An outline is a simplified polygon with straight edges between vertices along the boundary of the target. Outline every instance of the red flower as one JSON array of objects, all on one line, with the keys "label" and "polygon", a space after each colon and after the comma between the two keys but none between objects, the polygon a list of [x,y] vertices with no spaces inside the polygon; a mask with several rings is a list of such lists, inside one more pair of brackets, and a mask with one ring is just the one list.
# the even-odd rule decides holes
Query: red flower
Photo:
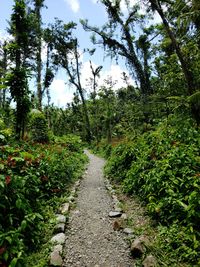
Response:
[{"label": "red flower", "polygon": [[1,255],[6,251],[6,247],[0,247],[0,255]]},{"label": "red flower", "polygon": [[5,181],[6,185],[10,184],[11,181],[11,177],[10,176],[6,176],[5,179]]}]

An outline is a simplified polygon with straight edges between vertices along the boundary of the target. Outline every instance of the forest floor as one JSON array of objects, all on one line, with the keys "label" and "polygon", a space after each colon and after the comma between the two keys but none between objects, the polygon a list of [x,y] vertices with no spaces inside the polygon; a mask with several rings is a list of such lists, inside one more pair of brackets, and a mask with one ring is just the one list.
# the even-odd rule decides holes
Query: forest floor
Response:
[{"label": "forest floor", "polygon": [[125,234],[121,231],[114,231],[117,229],[113,229],[113,225],[114,219],[109,217],[109,212],[113,210],[113,201],[109,193],[106,188],[104,181],[103,172],[104,160],[87,152],[86,152],[90,160],[87,171],[81,184],[76,201],[76,205],[70,214],[69,223],[66,234],[67,238],[64,250],[64,267],[131,267],[134,263],[132,258],[131,258],[129,245],[125,238]]}]

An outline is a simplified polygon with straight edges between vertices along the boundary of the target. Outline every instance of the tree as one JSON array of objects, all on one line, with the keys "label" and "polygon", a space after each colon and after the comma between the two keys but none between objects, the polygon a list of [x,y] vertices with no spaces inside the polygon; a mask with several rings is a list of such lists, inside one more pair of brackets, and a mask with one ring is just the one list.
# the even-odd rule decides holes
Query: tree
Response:
[{"label": "tree", "polygon": [[112,140],[112,125],[114,114],[114,107],[115,97],[113,89],[113,85],[114,86],[116,82],[111,79],[113,78],[109,76],[106,80],[105,78],[105,86],[102,87],[99,94],[100,96],[104,101],[103,102],[105,106],[104,111],[105,109],[105,128],[107,140],[107,143],[110,144]]},{"label": "tree", "polygon": [[65,69],[69,78],[69,82],[76,88],[80,96],[82,103],[83,111],[83,115],[85,120],[86,138],[87,141],[90,142],[92,137],[91,132],[90,121],[86,103],[84,94],[84,90],[81,83],[81,70],[80,53],[78,47],[78,40],[72,37],[72,30],[75,28],[76,24],[72,23],[67,24],[63,24],[63,22],[57,19],[56,22],[51,28],[54,38],[54,63],[59,66]]},{"label": "tree", "polygon": [[44,0],[33,0],[35,8],[35,13],[36,19],[35,23],[36,41],[36,71],[37,79],[36,77],[37,85],[37,91],[38,105],[38,109],[41,110],[42,110],[42,100],[44,92],[43,93],[42,86],[42,77],[41,79],[42,71],[42,60],[41,56],[42,50],[42,36],[43,34],[42,29],[42,25],[41,10],[43,6]]},{"label": "tree", "polygon": [[90,62],[90,66],[92,74],[91,83],[92,81],[92,88],[93,90],[91,94],[91,98],[93,102],[92,105],[93,105],[94,123],[95,127],[94,125],[95,130],[94,131],[94,135],[97,141],[98,143],[100,138],[99,134],[99,130],[98,119],[99,108],[98,105],[98,101],[96,101],[97,91],[97,79],[100,75],[100,73],[103,67],[101,66],[96,67],[98,68],[94,68],[91,61]]},{"label": "tree", "polygon": [[23,138],[24,134],[26,117],[29,110],[30,105],[28,85],[27,76],[28,78],[28,71],[26,63],[29,48],[29,44],[30,22],[26,10],[26,5],[24,0],[15,0],[15,3],[13,7],[13,12],[11,16],[11,20],[9,32],[13,35],[14,39],[9,46],[9,56],[13,61],[15,65],[11,70],[7,77],[7,85],[9,86],[11,95],[13,99],[16,103],[16,138],[18,139]]},{"label": "tree", "polygon": [[100,29],[89,25],[87,20],[81,20],[81,23],[86,31],[92,32],[97,35],[102,39],[98,40],[97,41],[94,35],[92,39],[94,44],[100,44],[106,48],[109,55],[113,56],[119,55],[126,59],[132,74],[135,73],[136,77],[140,84],[141,92],[143,95],[147,95],[151,93],[151,87],[149,79],[149,74],[146,73],[147,69],[140,60],[137,51],[135,41],[134,28],[137,23],[137,27],[143,18],[138,14],[138,6],[129,7],[129,12],[125,19],[125,15],[121,11],[120,6],[121,0],[114,1],[108,0],[103,0],[101,1],[106,8],[109,18],[108,23]]},{"label": "tree", "polygon": [[[193,100],[191,103],[191,109],[192,113],[198,124],[200,124],[200,107],[198,97],[196,97],[200,94],[196,94],[196,91],[199,90],[199,86],[200,84],[198,76],[199,76],[199,70],[197,71],[198,75],[196,75],[196,67],[193,62],[194,54],[189,51],[191,48],[191,38],[185,33],[179,41],[176,32],[179,33],[177,30],[173,29],[173,25],[176,25],[178,28],[177,21],[180,17],[180,15],[177,19],[176,15],[177,11],[176,7],[173,2],[170,2],[166,5],[170,11],[169,13],[172,13],[171,18],[166,16],[163,10],[163,4],[166,3],[161,0],[147,0],[150,4],[153,11],[157,11],[162,20],[163,25],[171,41],[174,50],[178,58],[185,80],[187,87],[187,95],[190,96],[194,95]],[[179,11],[183,10],[185,1],[178,0]],[[197,54],[200,54],[196,44],[192,43],[193,49],[197,50]],[[196,26],[198,31],[198,20],[196,20]],[[198,6],[195,5],[195,9],[198,10]],[[190,32],[190,28],[188,28],[186,32]],[[192,7],[197,1],[194,1]],[[187,53],[183,50],[187,49]],[[189,39],[189,40],[186,44],[186,40]],[[188,44],[190,46],[187,48],[186,48]],[[188,5],[187,8],[188,10]]]},{"label": "tree", "polygon": [[186,59],[183,54],[181,50],[180,45],[177,40],[175,35],[165,15],[163,10],[161,1],[159,0],[148,0],[151,5],[152,9],[153,10],[157,11],[161,18],[164,26],[169,37],[171,39],[172,45],[177,55],[181,65],[187,85],[189,95],[192,95],[195,90],[195,86],[196,88],[194,81],[193,74],[191,71],[190,67],[188,67],[189,59]]},{"label": "tree", "polygon": [[49,110],[51,97],[50,96],[49,88],[51,84],[53,81],[55,74],[57,70],[57,66],[52,64],[51,59],[51,55],[53,48],[53,38],[51,30],[48,28],[47,27],[44,31],[43,37],[46,44],[46,65],[44,78],[43,85],[42,96],[46,90],[47,98],[47,116],[48,126],[50,129],[50,114]]},{"label": "tree", "polygon": [[0,80],[1,78],[0,87],[0,107],[5,108],[6,100],[6,91],[5,78],[7,70],[8,64],[8,56],[7,45],[7,41],[4,41],[0,47]]}]

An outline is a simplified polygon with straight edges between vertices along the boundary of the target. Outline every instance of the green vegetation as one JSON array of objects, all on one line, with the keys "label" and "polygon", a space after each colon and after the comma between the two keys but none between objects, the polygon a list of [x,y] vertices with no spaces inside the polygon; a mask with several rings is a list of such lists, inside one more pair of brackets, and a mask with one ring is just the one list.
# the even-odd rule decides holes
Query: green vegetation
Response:
[{"label": "green vegetation", "polygon": [[37,110],[33,110],[31,114],[30,115],[30,125],[31,135],[31,139],[36,142],[45,143],[49,141],[48,130],[47,119],[46,121],[45,115],[41,112]]},{"label": "green vegetation", "polygon": [[[78,38],[74,34],[77,24],[73,22],[64,22],[58,18],[45,28],[42,16],[42,8],[46,6],[46,0],[14,0],[8,30],[11,37],[4,41],[0,41],[0,266],[6,267],[35,266],[44,266],[49,247],[47,242],[53,227],[53,220],[48,221],[53,215],[73,181],[79,176],[85,162],[82,149],[82,140],[96,152],[109,159],[105,171],[113,182],[122,186],[124,193],[139,196],[149,213],[155,221],[155,228],[158,233],[157,252],[166,256],[166,260],[160,255],[164,265],[173,266],[174,262],[179,266],[199,266],[200,235],[199,231],[200,219],[200,139],[199,135],[200,117],[200,7],[199,0],[176,0],[172,1],[150,0],[137,1],[107,0],[98,1],[108,15],[105,24],[98,27],[92,26],[93,22],[88,20],[80,20],[83,30],[91,33],[92,47],[83,49]],[[72,102],[67,104],[65,109],[59,108],[50,103],[50,86],[59,69],[66,72],[66,79],[76,90]],[[92,57],[96,52],[96,45],[101,46],[106,55],[117,61],[119,65],[126,63],[127,70],[120,75],[124,87],[115,89],[119,80],[109,76],[101,84],[99,79],[104,70],[104,66],[97,66]],[[90,63],[91,77],[82,77],[82,52],[91,57]],[[46,58],[43,62],[42,51],[43,43],[46,50]],[[82,85],[83,78],[88,79],[86,88]],[[128,72],[134,81],[129,81]],[[35,88],[31,88],[30,84],[34,84],[35,79]],[[47,104],[43,101],[46,94]],[[154,20],[157,14],[160,20]],[[45,233],[45,239],[40,233]],[[142,233],[142,228],[137,231]]]},{"label": "green vegetation", "polygon": [[195,122],[186,116],[177,116],[171,115],[169,119],[162,122],[153,130],[145,133],[133,140],[126,140],[114,148],[108,160],[105,170],[106,174],[115,182],[122,184],[125,193],[138,195],[145,204],[150,215],[159,222],[158,231],[165,241],[163,245],[167,251],[179,258],[180,261],[185,261],[194,265],[198,263],[199,258],[200,238],[199,231],[200,215],[199,211],[200,189],[200,181],[199,177],[200,173],[200,161],[199,148],[200,144],[199,129],[195,127]]},{"label": "green vegetation", "polygon": [[82,152],[82,146],[80,140],[76,137],[64,137],[63,142],[48,144],[40,144],[24,143],[8,145],[0,148],[1,159],[0,164],[1,173],[0,178],[0,264],[7,266],[24,266],[24,260],[27,254],[37,249],[44,238],[47,243],[45,236],[45,222],[48,226],[48,216],[55,212],[61,197],[63,193],[67,194],[71,184],[81,175],[86,159]]}]

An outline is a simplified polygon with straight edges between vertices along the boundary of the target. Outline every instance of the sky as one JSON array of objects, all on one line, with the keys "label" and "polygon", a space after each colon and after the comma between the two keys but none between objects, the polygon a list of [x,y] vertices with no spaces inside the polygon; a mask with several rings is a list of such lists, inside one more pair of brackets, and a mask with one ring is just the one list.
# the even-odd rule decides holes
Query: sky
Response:
[{"label": "sky", "polygon": [[[42,18],[44,23],[44,27],[53,22],[55,17],[56,17],[62,20],[66,23],[73,21],[79,24],[75,33],[79,41],[81,51],[86,48],[92,48],[93,46],[90,40],[91,33],[85,32],[79,22],[80,19],[88,19],[90,24],[93,26],[102,26],[106,22],[107,16],[105,9],[101,3],[97,0],[45,0],[44,4],[48,7],[42,9]],[[82,57],[83,64],[82,71],[82,81],[83,87],[87,88],[87,80],[91,75],[89,64],[89,60],[91,60],[94,67],[103,66],[103,69],[101,73],[100,84],[103,84],[103,82],[108,76],[112,76],[114,81],[116,81],[115,89],[125,86],[125,85],[122,79],[122,71],[129,75],[122,60],[118,66],[115,61],[105,57],[103,49],[98,48],[93,57],[89,59],[89,55],[85,54]],[[50,88],[51,100],[56,106],[65,107],[67,103],[72,101],[75,89],[69,86],[68,81],[68,77],[64,71],[59,71],[54,80]],[[14,0],[0,0],[0,39],[6,35],[5,31],[8,26],[7,21],[10,17]],[[125,2],[122,0],[121,8],[125,11]],[[133,3],[137,0],[129,0]],[[130,83],[134,83],[130,77]]]}]

